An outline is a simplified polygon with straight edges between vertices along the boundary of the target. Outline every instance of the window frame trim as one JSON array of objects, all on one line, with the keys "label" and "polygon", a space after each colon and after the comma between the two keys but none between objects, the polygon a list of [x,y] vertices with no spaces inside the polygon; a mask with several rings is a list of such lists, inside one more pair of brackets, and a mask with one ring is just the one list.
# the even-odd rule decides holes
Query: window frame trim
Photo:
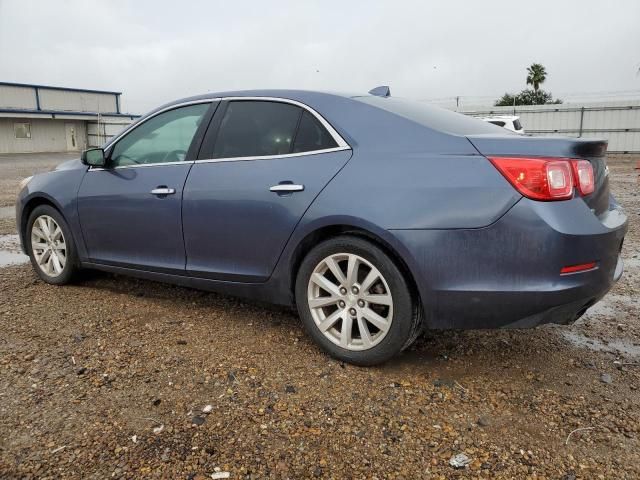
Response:
[{"label": "window frame trim", "polygon": [[170,105],[149,115],[139,122],[134,123],[107,143],[103,148],[108,153],[119,140],[149,120],[162,113],[182,107],[198,104],[228,101],[268,101],[295,105],[313,115],[329,133],[338,146],[332,148],[276,155],[212,158],[180,161],[176,162],[164,162],[136,165],[127,165],[112,167],[89,167],[88,171],[97,171],[153,167],[167,165],[183,165],[205,163],[214,163],[240,161],[264,160],[284,158],[290,158],[349,150],[353,149],[327,120],[313,108],[303,102],[282,97],[262,96],[230,96],[228,97],[218,97],[189,101]]}]

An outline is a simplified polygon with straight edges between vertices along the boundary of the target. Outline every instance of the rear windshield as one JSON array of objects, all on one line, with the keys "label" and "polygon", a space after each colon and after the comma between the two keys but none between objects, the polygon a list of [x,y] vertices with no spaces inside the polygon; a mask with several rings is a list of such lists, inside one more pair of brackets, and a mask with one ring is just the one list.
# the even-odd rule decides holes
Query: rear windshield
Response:
[{"label": "rear windshield", "polygon": [[486,122],[444,109],[425,104],[421,102],[390,97],[362,96],[353,99],[385,110],[425,126],[432,129],[458,135],[497,134],[505,135],[505,130]]}]

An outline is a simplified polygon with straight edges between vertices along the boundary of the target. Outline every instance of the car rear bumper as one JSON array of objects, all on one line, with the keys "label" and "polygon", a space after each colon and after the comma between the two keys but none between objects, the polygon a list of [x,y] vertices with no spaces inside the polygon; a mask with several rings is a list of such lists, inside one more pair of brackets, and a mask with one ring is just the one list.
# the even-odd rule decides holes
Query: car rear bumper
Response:
[{"label": "car rear bumper", "polygon": [[[605,295],[621,276],[623,269],[620,251],[627,228],[627,218],[621,208],[612,200],[609,211],[597,218],[580,198],[562,202],[539,202],[523,199],[493,225],[478,229],[440,230],[392,230],[394,235],[411,257],[407,263],[413,272],[425,311],[426,320],[430,328],[524,328],[546,323],[570,324]],[[596,268],[586,271],[561,275],[560,270],[564,267],[596,261]]]}]

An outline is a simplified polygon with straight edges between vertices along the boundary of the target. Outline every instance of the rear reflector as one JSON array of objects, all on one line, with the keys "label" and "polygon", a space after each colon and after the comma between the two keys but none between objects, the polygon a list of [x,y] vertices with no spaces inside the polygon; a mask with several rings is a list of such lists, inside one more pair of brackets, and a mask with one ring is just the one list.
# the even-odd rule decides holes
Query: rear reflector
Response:
[{"label": "rear reflector", "polygon": [[596,261],[587,263],[575,265],[563,267],[560,272],[561,275],[565,274],[574,273],[590,270],[596,268]]},{"label": "rear reflector", "polygon": [[489,157],[490,161],[515,188],[523,195],[532,199],[545,201],[570,199],[573,195],[574,182],[572,165],[568,159],[548,158],[495,157]]}]

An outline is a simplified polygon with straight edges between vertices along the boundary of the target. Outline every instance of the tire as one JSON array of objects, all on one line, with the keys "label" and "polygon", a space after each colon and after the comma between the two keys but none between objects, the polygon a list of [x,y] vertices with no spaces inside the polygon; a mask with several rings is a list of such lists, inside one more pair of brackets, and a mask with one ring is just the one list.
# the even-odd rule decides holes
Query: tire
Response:
[{"label": "tire", "polygon": [[305,328],[314,341],[335,359],[361,366],[371,366],[385,362],[412,344],[422,329],[421,307],[402,272],[386,253],[373,243],[359,237],[346,235],[327,240],[314,247],[302,261],[296,278],[295,293],[297,308]]},{"label": "tire", "polygon": [[[54,285],[63,285],[69,283],[78,269],[79,264],[76,247],[69,227],[63,216],[56,209],[49,205],[40,205],[33,210],[28,219],[24,242],[33,267],[38,276],[45,282]],[[40,245],[47,248],[41,249],[35,247]]]}]

